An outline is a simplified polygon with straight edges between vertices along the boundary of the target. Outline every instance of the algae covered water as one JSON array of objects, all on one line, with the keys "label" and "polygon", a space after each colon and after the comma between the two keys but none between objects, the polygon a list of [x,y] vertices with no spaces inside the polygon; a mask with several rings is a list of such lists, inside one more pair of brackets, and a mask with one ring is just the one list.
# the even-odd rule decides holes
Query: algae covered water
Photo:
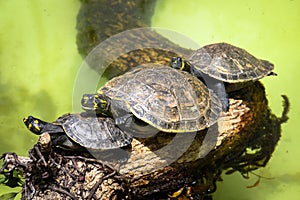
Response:
[{"label": "algae covered water", "polygon": [[[1,136],[0,145],[0,152],[15,152],[21,155],[27,155],[28,151],[37,140],[37,137],[29,132],[24,125],[22,119],[28,115],[32,115],[43,118],[48,121],[52,121],[62,114],[70,112],[72,105],[72,87],[77,69],[80,65],[81,59],[77,52],[76,43],[76,17],[80,4],[78,1],[37,1],[33,0],[17,1],[0,1],[1,10],[0,17],[1,21],[0,26],[0,63],[1,67],[0,78],[0,132]],[[0,194],[7,193],[9,188],[4,187],[0,187]],[[15,188],[14,191],[19,191],[19,188]]]},{"label": "algae covered water", "polygon": [[258,177],[250,174],[250,179],[243,179],[239,173],[228,176],[223,176],[224,180],[223,183],[218,184],[218,188],[214,199],[229,199],[233,200],[248,199],[298,199],[300,192],[299,181],[300,183],[300,176],[298,156],[300,152],[298,145],[300,141],[300,137],[297,133],[296,121],[300,118],[300,97],[297,92],[298,88],[300,71],[298,66],[300,65],[299,50],[300,40],[298,36],[300,33],[300,17],[299,13],[300,9],[300,4],[296,1],[236,1],[232,0],[228,1],[179,1],[159,1],[153,21],[153,26],[165,27],[176,30],[189,36],[201,44],[206,44],[223,41],[231,43],[244,48],[261,58],[269,60],[275,64],[275,71],[279,75],[274,78],[267,78],[262,80],[265,86],[270,106],[273,112],[279,115],[282,108],[281,95],[285,94],[290,98],[291,104],[291,109],[289,115],[290,119],[287,124],[282,126],[282,136],[270,161],[266,167],[254,172],[269,179],[262,178],[258,186],[250,189],[246,187],[252,185],[257,181]]},{"label": "algae covered water", "polygon": [[[299,163],[297,159],[300,152],[298,148],[300,137],[297,133],[296,121],[300,115],[300,99],[298,92],[300,70],[296,67],[300,65],[299,51],[300,17],[300,4],[296,1],[242,1],[205,1],[161,0],[157,2],[152,22],[152,26],[166,28],[185,34],[202,45],[218,42],[225,41],[246,49],[258,57],[269,60],[275,64],[275,71],[279,76],[265,78],[262,82],[264,83],[272,111],[280,115],[282,108],[281,94],[285,94],[290,98],[291,104],[290,119],[287,124],[282,126],[282,137],[270,161],[266,167],[254,172],[264,177],[256,188],[247,188],[247,186],[252,185],[257,181],[258,177],[250,174],[250,179],[243,179],[240,174],[224,175],[224,181],[219,183],[215,199],[297,199],[300,193],[299,183],[300,179]],[[81,60],[76,48],[76,16],[80,5],[79,1],[72,0],[64,1],[37,1],[33,0],[15,1],[1,1],[0,26],[0,59],[1,63],[0,84],[0,129],[1,133],[0,148],[1,152],[13,151],[24,156],[36,141],[37,137],[29,132],[23,124],[22,118],[28,115],[33,115],[48,121],[52,121],[62,114],[70,112],[72,108],[72,101],[73,85]]]}]

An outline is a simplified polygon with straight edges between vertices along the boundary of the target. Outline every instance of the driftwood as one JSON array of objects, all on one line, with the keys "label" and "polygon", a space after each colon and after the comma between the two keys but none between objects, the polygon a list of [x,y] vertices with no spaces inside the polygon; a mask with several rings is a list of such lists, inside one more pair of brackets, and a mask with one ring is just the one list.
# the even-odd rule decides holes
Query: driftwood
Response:
[{"label": "driftwood", "polygon": [[[12,171],[17,169],[23,172],[25,179],[22,193],[24,199],[159,199],[166,199],[172,197],[202,199],[211,199],[210,194],[216,190],[216,181],[222,180],[220,176],[222,170],[238,171],[246,176],[248,172],[263,166],[267,163],[280,137],[280,125],[287,120],[288,101],[285,97],[285,107],[282,117],[278,118],[271,113],[267,105],[263,86],[258,81],[253,84],[235,93],[230,94],[230,110],[220,118],[218,125],[220,134],[214,136],[215,130],[207,132],[207,130],[199,132],[192,138],[191,142],[185,139],[189,133],[175,135],[164,133],[159,133],[152,137],[143,139],[134,139],[129,159],[124,163],[96,160],[85,154],[66,152],[51,147],[51,142],[47,134],[42,135],[36,145],[29,151],[29,158],[20,157],[10,152],[4,155],[4,164],[1,171]],[[170,141],[175,142],[176,145],[169,147]],[[248,150],[256,150],[255,153],[248,154]],[[164,146],[168,148],[159,151]],[[211,133],[211,137],[204,137]],[[181,151],[187,147],[187,151]]]}]

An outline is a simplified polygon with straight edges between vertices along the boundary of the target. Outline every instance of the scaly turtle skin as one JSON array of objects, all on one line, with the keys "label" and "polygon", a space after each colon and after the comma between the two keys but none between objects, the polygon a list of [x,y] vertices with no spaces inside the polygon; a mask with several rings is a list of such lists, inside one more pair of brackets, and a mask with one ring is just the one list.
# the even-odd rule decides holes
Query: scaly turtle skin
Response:
[{"label": "scaly turtle skin", "polygon": [[[205,82],[212,80],[220,85],[220,81],[225,82],[227,91],[233,91],[241,88],[246,85],[245,82],[252,82],[269,75],[277,75],[272,70],[274,69],[274,65],[268,61],[259,59],[255,57],[243,49],[234,46],[226,43],[218,43],[205,46],[195,51],[188,57],[186,61],[179,57],[172,57],[171,66],[176,69],[180,69],[191,73]],[[223,103],[227,104],[225,107],[228,106],[228,99],[225,91],[213,85],[211,89],[215,91]]]},{"label": "scaly turtle skin", "polygon": [[101,150],[114,149],[126,146],[130,144],[132,140],[132,136],[128,133],[121,130],[116,126],[114,120],[110,118],[98,117],[91,115],[87,113],[81,113],[77,114],[67,114],[60,117],[53,123],[49,123],[33,117],[31,116],[23,119],[24,122],[28,129],[34,133],[39,135],[46,132],[50,134],[53,145],[64,149],[71,150],[79,150],[81,146],[91,150]]},{"label": "scaly turtle skin", "polygon": [[108,82],[98,90],[98,94],[85,94],[82,99],[82,108],[88,111],[93,109],[99,113],[108,115],[114,118],[117,124],[128,126],[128,123],[131,123],[133,116],[151,125],[160,131],[169,132],[190,132],[202,130],[210,126],[216,122],[221,111],[221,103],[213,92],[209,92],[207,88],[200,80],[186,72],[181,72],[168,67],[163,67],[157,64],[153,67],[145,66],[136,68],[120,76],[114,78]]}]

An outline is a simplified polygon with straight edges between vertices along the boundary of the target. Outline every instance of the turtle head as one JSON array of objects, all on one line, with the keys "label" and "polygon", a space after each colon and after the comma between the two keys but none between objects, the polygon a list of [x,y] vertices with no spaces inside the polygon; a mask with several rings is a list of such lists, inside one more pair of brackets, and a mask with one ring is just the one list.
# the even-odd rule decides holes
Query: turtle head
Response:
[{"label": "turtle head", "polygon": [[29,116],[25,118],[24,117],[23,121],[27,128],[32,132],[38,135],[40,135],[45,126],[45,122],[32,116]]},{"label": "turtle head", "polygon": [[81,101],[82,108],[87,111],[94,111],[98,112],[102,114],[106,114],[109,110],[109,102],[110,102],[108,97],[102,94],[84,94]]},{"label": "turtle head", "polygon": [[178,69],[184,71],[190,71],[190,66],[191,66],[189,62],[187,61],[186,61],[180,57],[172,57],[171,60],[171,67],[175,69]]}]

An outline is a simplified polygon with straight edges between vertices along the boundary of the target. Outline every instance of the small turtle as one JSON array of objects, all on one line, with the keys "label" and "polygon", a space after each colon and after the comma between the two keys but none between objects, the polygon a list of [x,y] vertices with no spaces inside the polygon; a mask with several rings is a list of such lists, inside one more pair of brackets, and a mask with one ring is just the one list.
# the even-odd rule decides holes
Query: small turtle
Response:
[{"label": "small turtle", "polygon": [[164,67],[157,64],[152,64],[155,66],[144,66],[138,67],[120,76],[114,78],[107,82],[104,86],[99,89],[97,94],[84,94],[82,100],[82,108],[88,111],[93,111],[113,117],[118,125],[122,127],[127,127],[131,124],[133,117],[139,119],[144,122],[161,131],[168,132],[190,132],[202,130],[210,126],[216,122],[221,111],[221,103],[213,92],[210,92],[206,86],[197,78],[186,72],[182,72],[173,69],[167,66]]},{"label": "small turtle", "polygon": [[229,105],[226,91],[222,89],[223,85],[222,82],[226,83],[226,90],[229,92],[240,89],[249,83],[270,75],[275,75],[277,74],[271,71],[274,69],[274,65],[268,61],[259,59],[255,57],[243,49],[234,46],[226,43],[218,43],[205,46],[195,51],[185,60],[179,57],[173,57],[171,61],[171,67],[185,71],[188,71],[202,80],[206,83],[208,87],[214,90],[223,104],[223,109],[227,110]]},{"label": "small turtle", "polygon": [[58,118],[55,122],[51,123],[46,122],[31,116],[23,119],[24,122],[28,129],[32,132],[39,135],[46,132],[50,134],[53,146],[59,147],[63,149],[72,150],[79,150],[83,149],[83,147],[89,150],[102,150],[115,149],[126,146],[131,144],[132,139],[132,135],[119,129],[112,118],[98,117],[94,116],[89,113],[80,113],[78,114],[66,114]]}]

